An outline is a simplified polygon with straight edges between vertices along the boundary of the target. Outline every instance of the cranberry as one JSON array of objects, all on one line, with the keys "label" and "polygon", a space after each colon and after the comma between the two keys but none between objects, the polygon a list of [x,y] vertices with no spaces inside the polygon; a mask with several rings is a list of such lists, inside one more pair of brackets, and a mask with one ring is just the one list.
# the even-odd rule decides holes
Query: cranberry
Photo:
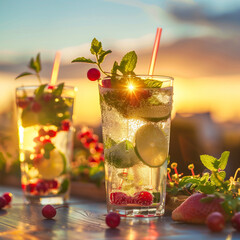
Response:
[{"label": "cranberry", "polygon": [[120,223],[120,216],[119,214],[114,212],[110,212],[109,215],[108,213],[105,220],[107,225],[111,228],[116,228]]},{"label": "cranberry", "polygon": [[42,106],[37,102],[33,102],[32,107],[31,105],[31,110],[36,113],[40,112],[42,108]]},{"label": "cranberry", "polygon": [[34,183],[29,183],[31,184],[27,184],[26,187],[26,191],[31,193],[35,191],[36,187],[36,184]]},{"label": "cranberry", "polygon": [[0,209],[1,209],[7,205],[7,203],[4,197],[0,197]]},{"label": "cranberry", "polygon": [[49,189],[56,189],[58,186],[58,182],[55,180],[51,180],[46,182]]},{"label": "cranberry", "polygon": [[19,99],[17,102],[17,106],[24,109],[28,106],[29,103],[27,99]]},{"label": "cranberry", "polygon": [[56,136],[57,132],[53,130],[50,130],[46,133],[50,136],[48,137],[52,137],[51,138]]},{"label": "cranberry", "polygon": [[102,87],[107,88],[111,88],[111,79],[106,79],[101,82]]},{"label": "cranberry", "polygon": [[47,133],[42,127],[38,132],[39,136],[45,136]]},{"label": "cranberry", "polygon": [[88,130],[84,130],[80,132],[77,134],[77,138],[80,140],[86,137],[92,137],[92,133],[93,135],[92,130],[86,129]]},{"label": "cranberry", "polygon": [[88,79],[92,81],[95,81],[99,79],[100,77],[100,71],[99,70],[95,68],[92,68],[88,70],[87,75]]},{"label": "cranberry", "polygon": [[53,219],[51,218],[55,217],[56,213],[56,209],[51,205],[47,205],[43,207],[42,210],[42,214],[45,218],[49,219]]},{"label": "cranberry", "polygon": [[143,206],[147,206],[151,205],[153,201],[153,197],[152,194],[146,191],[140,191],[142,192],[135,193],[134,196],[134,201],[138,204],[142,205]]},{"label": "cranberry", "polygon": [[110,201],[113,205],[114,204],[118,205],[127,204],[129,199],[128,200],[128,196],[125,193],[121,192],[112,192],[110,195]]},{"label": "cranberry", "polygon": [[231,221],[233,228],[234,228],[238,231],[240,232],[240,212],[239,212],[235,213],[236,214],[232,217]]},{"label": "cranberry", "polygon": [[209,214],[206,220],[206,223],[209,229],[214,232],[218,232],[222,231],[225,225],[225,221],[223,215],[219,212],[211,212],[213,213]]},{"label": "cranberry", "polygon": [[50,85],[48,85],[48,89],[53,90],[54,88],[54,86]]},{"label": "cranberry", "polygon": [[101,143],[97,143],[95,147],[96,152],[102,153],[104,148],[103,149],[103,144]]},{"label": "cranberry", "polygon": [[52,94],[51,93],[47,93],[43,95],[43,99],[46,103],[47,102],[51,101],[52,97]]},{"label": "cranberry", "polygon": [[43,158],[43,154],[40,153],[36,155],[33,160],[35,164],[38,164]]},{"label": "cranberry", "polygon": [[86,139],[85,138],[83,139],[82,140],[83,145],[87,148],[91,147],[90,146],[90,144],[95,144],[98,140],[98,136],[96,135],[91,135],[93,136]]},{"label": "cranberry", "polygon": [[49,139],[44,139],[43,142],[43,144],[51,143],[51,140]]},{"label": "cranberry", "polygon": [[47,192],[48,191],[48,187],[46,183],[43,181],[39,181],[36,185],[36,189],[38,193],[43,194]]},{"label": "cranberry", "polygon": [[104,154],[101,154],[100,158],[99,159],[100,163],[101,161],[104,162]]},{"label": "cranberry", "polygon": [[12,193],[7,192],[5,193],[4,193],[2,197],[6,200],[6,204],[9,204],[11,202],[12,198]]},{"label": "cranberry", "polygon": [[68,120],[63,120],[61,124],[61,127],[63,131],[69,131],[70,127],[70,121]]}]

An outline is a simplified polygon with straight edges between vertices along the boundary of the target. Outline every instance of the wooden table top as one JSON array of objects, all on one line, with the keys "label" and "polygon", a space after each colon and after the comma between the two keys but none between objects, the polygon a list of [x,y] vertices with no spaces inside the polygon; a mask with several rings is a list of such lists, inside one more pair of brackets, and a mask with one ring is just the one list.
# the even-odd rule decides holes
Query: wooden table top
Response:
[{"label": "wooden table top", "polygon": [[42,217],[41,212],[42,205],[25,205],[23,202],[23,197],[20,189],[0,186],[0,196],[5,192],[12,192],[14,195],[12,205],[8,208],[0,210],[0,239],[36,240],[37,239],[45,240],[50,239],[55,240],[68,239],[72,240],[79,239],[87,240],[92,239],[108,239],[113,240],[118,239],[125,239],[132,240],[136,239],[153,240],[157,239],[166,240],[202,240],[206,239],[229,240],[240,240],[240,233],[235,232],[229,224],[222,233],[211,233],[206,226],[192,225],[174,222],[172,221],[170,216],[166,216],[159,218],[153,218],[149,219],[143,218],[131,219],[121,219],[121,223],[117,229],[109,229],[105,223],[106,208],[105,203],[101,203],[87,200],[74,198],[70,200],[69,207],[58,209],[57,214],[53,220],[47,220]]}]

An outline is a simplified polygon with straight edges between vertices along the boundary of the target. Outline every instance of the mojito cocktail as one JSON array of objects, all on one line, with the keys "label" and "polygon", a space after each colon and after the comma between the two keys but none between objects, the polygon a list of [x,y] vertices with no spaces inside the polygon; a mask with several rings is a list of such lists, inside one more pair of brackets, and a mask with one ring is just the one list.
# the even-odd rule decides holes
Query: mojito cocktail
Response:
[{"label": "mojito cocktail", "polygon": [[99,82],[100,101],[101,107],[105,162],[105,174],[108,212],[113,211],[120,213],[121,216],[146,217],[163,215],[165,206],[166,179],[167,173],[167,162],[169,150],[170,127],[173,91],[173,79],[169,77],[159,76],[114,76],[112,77],[107,77]]},{"label": "mojito cocktail", "polygon": [[17,88],[16,93],[19,142],[20,157],[21,177],[22,188],[25,196],[28,202],[46,204],[48,203],[59,204],[63,203],[68,197],[70,184],[69,171],[70,160],[72,156],[73,142],[73,132],[72,121],[74,98],[74,89],[70,87],[65,87],[62,83],[57,86],[49,87],[46,85],[41,85],[38,87],[21,87]]}]

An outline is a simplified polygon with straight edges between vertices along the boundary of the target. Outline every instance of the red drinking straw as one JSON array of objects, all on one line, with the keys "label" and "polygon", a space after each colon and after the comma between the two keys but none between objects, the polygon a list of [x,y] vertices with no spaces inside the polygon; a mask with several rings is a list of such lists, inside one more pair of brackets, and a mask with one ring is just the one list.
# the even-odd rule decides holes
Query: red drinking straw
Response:
[{"label": "red drinking straw", "polygon": [[50,82],[50,86],[52,86],[53,87],[56,83],[58,75],[60,63],[61,55],[61,54],[59,51],[57,52],[56,53],[53,66],[51,78]]},{"label": "red drinking straw", "polygon": [[156,59],[158,51],[160,41],[162,30],[162,28],[157,28],[157,29],[154,45],[152,55],[151,61],[148,73],[149,75],[153,75]]}]

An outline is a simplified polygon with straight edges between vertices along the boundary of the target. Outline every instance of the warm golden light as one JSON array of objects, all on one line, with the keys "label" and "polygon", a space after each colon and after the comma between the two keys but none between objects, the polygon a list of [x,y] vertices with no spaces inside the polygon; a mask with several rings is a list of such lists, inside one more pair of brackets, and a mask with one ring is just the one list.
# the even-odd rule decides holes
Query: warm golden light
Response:
[{"label": "warm golden light", "polygon": [[133,91],[135,87],[134,86],[134,85],[130,83],[128,86],[128,89],[131,91]]}]

